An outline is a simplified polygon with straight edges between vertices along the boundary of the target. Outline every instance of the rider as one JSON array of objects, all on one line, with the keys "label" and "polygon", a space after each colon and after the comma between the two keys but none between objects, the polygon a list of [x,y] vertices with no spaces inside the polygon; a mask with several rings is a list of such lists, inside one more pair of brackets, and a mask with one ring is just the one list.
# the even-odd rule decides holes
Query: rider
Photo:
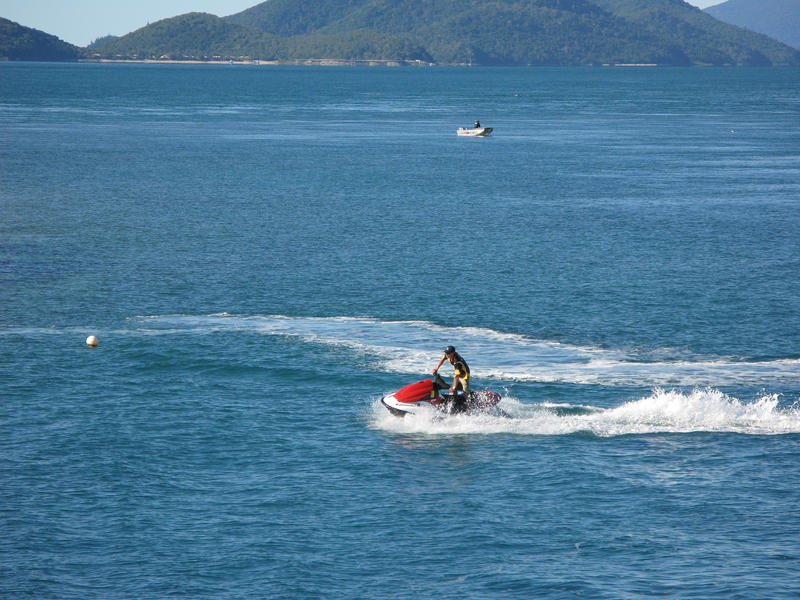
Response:
[{"label": "rider", "polygon": [[[470,372],[469,367],[461,355],[456,352],[454,346],[448,346],[445,350],[444,355],[433,370],[433,374],[436,374],[438,370],[446,359],[454,366],[454,377],[453,384],[450,388],[454,398],[453,408],[453,412],[460,412],[466,410],[466,403],[469,396],[469,378]],[[457,393],[459,386],[463,391],[463,397]]]}]

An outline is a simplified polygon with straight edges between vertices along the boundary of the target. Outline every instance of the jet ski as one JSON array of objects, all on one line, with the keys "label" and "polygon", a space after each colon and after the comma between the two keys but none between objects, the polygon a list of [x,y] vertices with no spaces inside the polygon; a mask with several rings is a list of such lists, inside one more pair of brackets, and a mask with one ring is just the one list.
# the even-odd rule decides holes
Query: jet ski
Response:
[{"label": "jet ski", "polygon": [[[414,415],[426,414],[435,417],[450,414],[457,405],[454,401],[455,395],[449,392],[449,385],[436,373],[433,380],[427,379],[408,385],[393,393],[382,398],[381,402],[393,416],[403,417],[409,414]],[[490,391],[470,391],[469,396],[464,406],[462,414],[476,414],[485,413],[505,416],[504,412],[496,407],[501,398],[500,394]],[[446,389],[448,393],[439,393]]]}]

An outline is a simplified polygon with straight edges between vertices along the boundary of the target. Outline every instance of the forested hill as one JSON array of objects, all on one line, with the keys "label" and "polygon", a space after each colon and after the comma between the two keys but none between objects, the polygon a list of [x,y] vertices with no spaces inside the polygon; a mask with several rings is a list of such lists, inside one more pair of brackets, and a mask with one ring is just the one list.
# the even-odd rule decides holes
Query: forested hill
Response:
[{"label": "forested hill", "polygon": [[73,60],[81,56],[81,49],[65,42],[54,36],[35,29],[25,27],[15,22],[0,17],[0,60],[29,60],[33,61],[52,60]]},{"label": "forested hill", "polygon": [[252,59],[287,61],[308,59],[418,61],[425,63],[491,65],[559,65],[647,64],[670,65],[800,65],[800,52],[768,38],[721,22],[681,0],[314,0],[269,0],[225,19],[197,12],[160,21],[122,37],[93,47],[92,54],[105,58]]},{"label": "forested hill", "polygon": [[796,48],[800,48],[800,0],[729,0],[720,4],[707,8],[706,12],[721,21],[754,31],[766,34],[773,38]]},{"label": "forested hill", "polygon": [[112,58],[185,59],[269,58],[275,56],[280,42],[251,29],[206,13],[189,13],[153,23],[124,36],[93,45],[90,55]]},{"label": "forested hill", "polygon": [[308,44],[316,40],[333,41],[345,32],[367,32],[384,40],[389,48],[399,39],[405,39],[408,47],[422,47],[434,61],[443,63],[565,65],[624,63],[653,63],[665,65],[709,64],[716,65],[800,65],[800,53],[768,38],[721,23],[682,0],[321,0],[311,3],[294,0],[269,0],[226,19],[271,35],[300,42],[295,51],[309,51]]},{"label": "forested hill", "polygon": [[590,0],[598,5],[638,27],[655,35],[660,39],[668,39],[677,44],[693,64],[760,66],[775,65],[796,65],[800,52],[762,34],[756,33],[716,20],[708,14],[680,0]]}]

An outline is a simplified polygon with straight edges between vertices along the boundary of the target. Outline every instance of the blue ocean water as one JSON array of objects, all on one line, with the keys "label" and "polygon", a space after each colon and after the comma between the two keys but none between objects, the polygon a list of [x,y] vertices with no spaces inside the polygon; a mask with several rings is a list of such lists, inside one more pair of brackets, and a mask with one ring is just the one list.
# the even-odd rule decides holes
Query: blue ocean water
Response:
[{"label": "blue ocean water", "polygon": [[[797,69],[415,69],[5,63],[0,68],[0,594],[8,598],[794,598],[800,595],[800,103]],[[448,343],[456,346],[473,368],[473,387],[499,390],[507,417],[461,416],[438,420],[391,417],[380,405],[381,396],[428,375]],[[489,139],[458,139],[454,130],[477,119],[496,129]],[[90,333],[99,337],[98,348],[85,347]]]}]

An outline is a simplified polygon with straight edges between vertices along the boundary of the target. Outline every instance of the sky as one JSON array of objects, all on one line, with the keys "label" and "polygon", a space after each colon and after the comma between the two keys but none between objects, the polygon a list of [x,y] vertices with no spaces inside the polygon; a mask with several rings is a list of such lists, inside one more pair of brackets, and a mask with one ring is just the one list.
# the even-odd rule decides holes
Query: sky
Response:
[{"label": "sky", "polygon": [[[191,12],[207,12],[221,17],[230,15],[259,4],[262,0],[0,0],[0,17],[14,21],[24,26],[34,28],[56,36],[67,42],[83,47],[100,37],[107,35],[124,35],[155,21]],[[725,0],[686,0],[691,4],[703,8],[720,3]]]}]

